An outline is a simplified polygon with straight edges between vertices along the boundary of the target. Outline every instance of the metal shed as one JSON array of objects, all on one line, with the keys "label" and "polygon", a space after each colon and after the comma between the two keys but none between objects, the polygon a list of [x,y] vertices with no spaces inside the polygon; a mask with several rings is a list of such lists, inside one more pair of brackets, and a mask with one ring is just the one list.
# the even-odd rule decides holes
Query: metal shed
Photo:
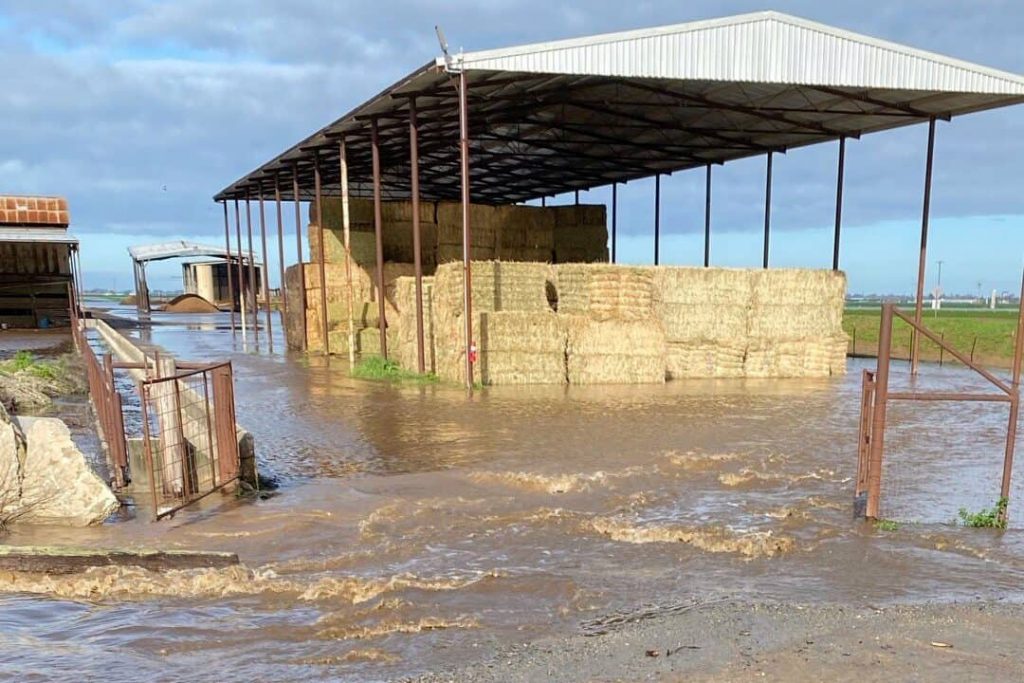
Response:
[{"label": "metal shed", "polygon": [[[377,206],[378,261],[380,265],[380,203],[383,198],[444,200],[504,204],[611,185],[613,189],[611,233],[616,240],[616,183],[688,169],[705,169],[706,186],[704,266],[710,264],[712,166],[760,154],[767,160],[762,266],[769,267],[772,156],[792,148],[837,140],[838,156],[833,268],[839,268],[844,156],[847,139],[878,131],[921,123],[929,124],[928,160],[923,202],[916,319],[921,315],[936,120],[1024,102],[1024,77],[775,12],[761,12],[705,21],[438,57],[219,192],[214,200],[225,202],[225,230],[228,234],[227,200],[239,201],[262,201],[273,193],[281,231],[280,200],[313,200],[316,213],[322,194],[373,197]],[[467,349],[472,344],[469,247],[472,235],[468,209],[463,212]],[[655,217],[655,264],[660,225]],[[296,204],[296,230],[302,227]]]}]

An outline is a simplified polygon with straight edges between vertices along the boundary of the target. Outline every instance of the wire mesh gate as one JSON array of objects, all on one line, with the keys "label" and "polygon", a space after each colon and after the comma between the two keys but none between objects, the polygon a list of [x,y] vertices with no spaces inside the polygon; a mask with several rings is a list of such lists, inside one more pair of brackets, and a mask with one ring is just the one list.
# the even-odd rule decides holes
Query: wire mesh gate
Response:
[{"label": "wire mesh gate", "polygon": [[[1023,345],[1024,317],[1019,315],[1011,382],[1005,382],[945,342],[943,338],[919,324],[891,304],[883,304],[881,318],[877,370],[863,372],[858,443],[858,458],[854,510],[855,515],[875,519],[879,517],[887,411],[889,402],[895,400],[918,401],[989,402],[1008,403],[1009,409],[998,510],[999,521],[1005,525],[1006,520],[1019,412],[1021,361]],[[888,391],[892,348],[892,328],[895,317],[909,324],[914,332],[927,338],[993,385],[1001,393],[934,392],[918,391],[903,392]]]},{"label": "wire mesh gate", "polygon": [[236,481],[239,473],[239,453],[234,410],[232,364],[225,362],[177,372],[171,376],[146,379],[140,385],[144,448],[149,490],[153,500],[155,520],[161,519]]}]

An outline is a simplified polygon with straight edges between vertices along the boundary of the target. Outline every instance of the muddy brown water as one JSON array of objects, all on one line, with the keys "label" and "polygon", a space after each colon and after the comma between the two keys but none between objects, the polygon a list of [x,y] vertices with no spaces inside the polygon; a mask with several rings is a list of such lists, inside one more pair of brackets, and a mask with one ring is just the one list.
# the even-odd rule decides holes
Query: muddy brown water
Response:
[{"label": "muddy brown water", "polygon": [[[847,376],[824,380],[677,382],[655,387],[491,388],[469,397],[457,386],[391,386],[349,379],[346,361],[282,354],[243,348],[220,316],[154,316],[154,327],[137,333],[189,360],[232,358],[236,375],[239,422],[254,433],[261,466],[282,484],[274,496],[257,502],[231,500],[190,510],[157,525],[138,517],[85,530],[15,528],[5,542],[111,546],[136,545],[237,551],[245,566],[236,569],[155,574],[134,570],[99,569],[74,578],[0,577],[0,675],[45,676],[63,672],[85,678],[264,680],[391,680],[470,660],[497,647],[557,633],[602,632],[622,617],[720,597],[859,605],[977,598],[1019,600],[1024,596],[1024,507],[1010,505],[1015,527],[1003,533],[950,526],[958,508],[991,506],[998,491],[1006,410],[989,404],[899,405],[892,410],[883,513],[903,522],[895,533],[876,530],[851,518],[860,370],[868,361],[851,361]],[[962,369],[927,367],[921,385],[972,390],[985,387]],[[905,367],[897,367],[894,382],[909,384]],[[1013,497],[1024,501],[1020,476]]]}]

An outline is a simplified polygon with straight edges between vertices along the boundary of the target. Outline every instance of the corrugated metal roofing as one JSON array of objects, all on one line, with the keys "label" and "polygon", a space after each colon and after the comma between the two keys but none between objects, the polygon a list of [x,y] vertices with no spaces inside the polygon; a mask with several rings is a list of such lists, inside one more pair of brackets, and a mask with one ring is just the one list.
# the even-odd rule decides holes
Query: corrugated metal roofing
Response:
[{"label": "corrugated metal roofing", "polygon": [[[1024,77],[773,12],[761,12],[720,19],[457,55],[452,66],[464,69],[468,82],[471,190],[473,202],[513,203],[834,140],[1024,102]],[[426,200],[459,200],[458,96],[442,57],[415,71],[221,191],[215,200],[273,197],[276,186],[285,200],[292,199],[292,181],[297,180],[300,199],[312,199],[315,162],[319,164],[324,195],[340,195],[339,138],[345,138],[352,196],[371,196],[371,120],[379,124],[383,196],[400,200],[410,196],[409,106],[415,97],[418,113],[421,197]]]},{"label": "corrugated metal roofing", "polygon": [[78,244],[79,240],[75,236],[71,235],[63,228],[32,227],[0,226],[0,242],[47,243]]},{"label": "corrugated metal roofing", "polygon": [[[215,256],[222,258],[234,258],[233,254],[229,256],[224,247],[206,245],[180,240],[155,244],[134,246],[128,248],[129,253],[134,261],[141,262],[183,257]],[[248,258],[243,253],[243,262],[248,263]],[[254,264],[259,265],[260,261],[256,260]]]},{"label": "corrugated metal roofing", "polygon": [[[1024,77],[776,12],[768,11],[711,20],[487,51],[471,52],[456,56],[456,63],[469,70],[510,71],[529,73],[571,74],[682,80],[720,81],[1019,95],[1024,95]],[[444,58],[439,58],[436,65],[444,66]]]}]

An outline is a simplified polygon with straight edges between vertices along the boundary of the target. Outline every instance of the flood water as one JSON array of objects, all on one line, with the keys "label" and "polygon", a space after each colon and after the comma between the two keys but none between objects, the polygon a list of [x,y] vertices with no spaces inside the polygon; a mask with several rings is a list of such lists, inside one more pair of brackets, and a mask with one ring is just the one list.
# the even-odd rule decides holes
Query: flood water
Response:
[{"label": "flood water", "polygon": [[[722,598],[863,604],[982,598],[1020,600],[1024,595],[1024,484],[1018,476],[1011,501],[1012,529],[1002,533],[951,526],[959,507],[978,509],[995,503],[1001,471],[1007,407],[994,404],[898,404],[890,410],[882,515],[902,522],[896,531],[879,531],[851,518],[861,371],[869,362],[850,360],[847,376],[823,380],[681,381],[659,386],[489,388],[472,395],[454,386],[397,386],[352,380],[345,360],[284,354],[278,333],[273,354],[243,347],[223,316],[156,316],[148,339],[189,360],[231,358],[235,367],[238,422],[254,434],[261,468],[281,483],[274,496],[258,501],[225,500],[156,524],[139,517],[85,530],[16,528],[4,542],[206,549],[238,552],[243,568],[160,574],[103,568],[75,577],[2,577],[6,592],[0,595],[0,675],[128,678],[139,680],[390,680],[469,660],[503,645],[558,633],[599,632],[618,615]],[[920,386],[984,390],[986,385],[959,368],[926,366]],[[911,386],[905,365],[895,366],[893,385]]]}]

